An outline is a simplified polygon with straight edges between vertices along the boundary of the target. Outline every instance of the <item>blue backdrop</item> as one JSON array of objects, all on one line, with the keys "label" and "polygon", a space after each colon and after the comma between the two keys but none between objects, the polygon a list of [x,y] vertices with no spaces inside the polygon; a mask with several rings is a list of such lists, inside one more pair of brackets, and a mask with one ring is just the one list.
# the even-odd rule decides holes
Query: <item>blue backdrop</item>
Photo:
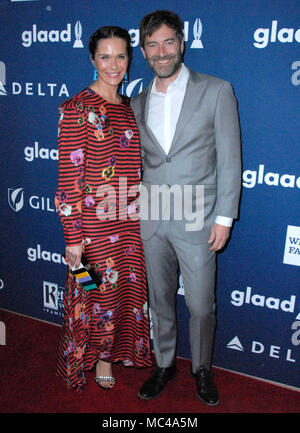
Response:
[{"label": "blue backdrop", "polygon": [[[1,211],[1,235],[0,304],[1,308],[58,324],[62,322],[64,285],[66,268],[62,256],[64,249],[63,232],[54,207],[54,197],[57,184],[57,141],[58,105],[91,83],[94,73],[89,57],[88,38],[99,26],[113,24],[127,28],[131,33],[134,52],[129,79],[123,86],[122,91],[132,97],[148,85],[152,76],[140,52],[138,27],[142,16],[155,9],[171,9],[180,15],[184,23],[186,47],[185,63],[194,70],[221,77],[231,82],[238,100],[242,135],[243,165],[243,189],[239,221],[235,223],[231,240],[225,251],[219,254],[217,283],[218,319],[213,365],[300,389],[299,361],[300,331],[299,293],[300,239],[299,204],[300,175],[299,171],[300,3],[296,0],[191,0],[184,5],[181,1],[96,0],[1,1],[0,5],[0,59],[1,183],[0,189]],[[188,313],[182,294],[184,290],[181,284],[178,296],[178,313],[179,329],[178,355],[190,358],[188,342]]]}]

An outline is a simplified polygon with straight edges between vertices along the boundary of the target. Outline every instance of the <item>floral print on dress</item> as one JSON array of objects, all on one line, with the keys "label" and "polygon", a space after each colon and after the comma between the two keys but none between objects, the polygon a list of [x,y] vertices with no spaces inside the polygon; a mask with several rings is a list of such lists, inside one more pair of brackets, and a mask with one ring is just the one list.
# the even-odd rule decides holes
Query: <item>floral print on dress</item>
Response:
[{"label": "floral print on dress", "polygon": [[73,226],[74,230],[81,230],[81,219],[76,219],[78,220],[73,221]]},{"label": "floral print on dress", "polygon": [[147,356],[148,350],[145,345],[144,343],[144,339],[142,338],[140,338],[140,339],[136,341],[135,348],[136,353],[140,356],[145,357]]},{"label": "floral print on dress", "polygon": [[131,139],[133,135],[133,131],[129,129],[127,130],[126,130],[124,134],[120,136],[120,145],[121,149],[125,149],[129,146],[130,142],[130,138]]},{"label": "floral print on dress", "polygon": [[102,176],[105,180],[109,181],[114,175],[114,167],[110,166],[102,170]]},{"label": "floral print on dress", "polygon": [[76,150],[72,152],[71,151],[70,158],[71,160],[75,166],[78,166],[82,164],[84,160],[84,157],[83,150],[80,148]]},{"label": "floral print on dress", "polygon": [[[59,144],[62,158],[60,168],[61,177],[55,203],[60,212],[68,241],[73,244],[84,241],[86,255],[102,282],[93,292],[85,292],[81,285],[77,283],[71,272],[68,272],[64,298],[65,314],[59,357],[58,374],[66,379],[68,386],[79,391],[86,382],[85,373],[95,367],[96,362],[102,358],[110,362],[122,361],[125,366],[151,366],[151,355],[148,332],[149,328],[143,305],[146,301],[146,278],[143,260],[143,253],[138,224],[132,223],[135,207],[133,199],[123,206],[125,220],[121,226],[109,223],[106,230],[106,224],[99,224],[98,211],[100,202],[96,192],[99,185],[108,186],[117,184],[121,176],[127,176],[128,168],[131,174],[127,186],[131,188],[133,183],[138,185],[140,177],[140,159],[138,130],[128,101],[120,106],[118,110],[89,89],[85,89],[80,95],[65,103],[60,111],[60,129]],[[109,217],[113,211],[110,200],[107,200],[106,205],[102,204],[104,211]],[[116,192],[115,207],[119,209],[120,192],[124,191],[119,188]],[[85,231],[87,220],[92,230]],[[138,156],[133,159],[133,154]]]},{"label": "floral print on dress", "polygon": [[106,278],[109,283],[111,283],[111,288],[115,289],[116,287],[116,283],[118,279],[118,275],[119,275],[118,271],[114,269],[115,265],[113,260],[110,257],[106,262],[107,266],[106,271]]},{"label": "floral print on dress", "polygon": [[135,245],[130,245],[129,247],[125,249],[125,254],[127,255],[134,254],[136,250],[136,249]]},{"label": "floral print on dress", "polygon": [[72,207],[66,203],[63,203],[59,205],[58,210],[62,215],[67,216],[71,215],[72,209]]},{"label": "floral print on dress", "polygon": [[92,196],[86,196],[85,201],[85,206],[89,208],[90,207],[92,207],[95,203],[95,202]]},{"label": "floral print on dress", "polygon": [[139,309],[135,308],[133,310],[134,315],[135,314],[137,322],[138,321],[142,321],[144,317],[147,319],[148,319],[148,304],[146,301],[143,306],[143,309]]},{"label": "floral print on dress", "polygon": [[102,177],[107,181],[108,181],[114,176],[115,172],[116,160],[117,162],[115,155],[114,155],[109,159],[108,164],[109,162],[109,166],[103,169],[102,173]]},{"label": "floral print on dress", "polygon": [[[101,308],[99,304],[95,302],[93,309],[93,315],[96,325],[97,329],[99,329],[103,328],[107,331],[111,331],[115,328],[114,327],[113,321],[117,315],[119,304],[112,310],[109,310]],[[105,351],[109,350],[106,346]]]},{"label": "floral print on dress", "polygon": [[[83,183],[84,170],[83,165],[85,156],[82,148],[79,148],[72,151],[69,156],[71,160],[75,167],[78,167],[78,174],[75,178],[73,185],[75,191],[79,193],[81,192]],[[64,216],[70,216],[72,213],[72,206],[67,203],[68,197],[68,193],[63,189],[59,191],[55,199],[56,211]],[[81,230],[81,222],[79,219],[73,222],[73,228],[77,230]],[[59,125],[59,133],[60,131],[60,126],[63,120],[64,116],[64,108],[59,109],[60,114]],[[81,201],[74,204],[74,209],[75,207],[80,215],[82,211]],[[83,111],[83,105],[78,103],[77,108],[79,111]],[[77,122],[80,124],[84,122],[84,118],[80,117]]]},{"label": "floral print on dress", "polygon": [[60,192],[59,190],[58,198],[60,203],[65,203],[67,201],[68,197],[67,193],[63,190],[61,190]]},{"label": "floral print on dress", "polygon": [[95,137],[100,141],[104,139],[105,135],[103,129],[105,127],[109,127],[110,122],[106,115],[107,110],[104,106],[100,106],[99,111],[100,109],[101,116],[99,117],[95,112],[95,111],[94,107],[88,107],[88,122],[95,126],[97,128],[94,132]]}]

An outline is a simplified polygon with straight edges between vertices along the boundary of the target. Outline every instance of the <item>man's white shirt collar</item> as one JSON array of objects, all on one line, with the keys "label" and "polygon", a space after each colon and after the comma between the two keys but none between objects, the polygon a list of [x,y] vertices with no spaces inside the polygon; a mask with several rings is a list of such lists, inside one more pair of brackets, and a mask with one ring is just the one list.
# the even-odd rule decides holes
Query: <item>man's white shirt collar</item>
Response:
[{"label": "man's white shirt collar", "polygon": [[[189,72],[186,66],[182,62],[180,72],[176,79],[169,84],[168,86],[167,93],[173,90],[174,87],[178,88],[179,91],[183,92],[185,91],[189,76]],[[151,88],[151,94],[158,95],[166,95],[162,92],[157,91],[156,86],[156,78],[155,78]]]}]

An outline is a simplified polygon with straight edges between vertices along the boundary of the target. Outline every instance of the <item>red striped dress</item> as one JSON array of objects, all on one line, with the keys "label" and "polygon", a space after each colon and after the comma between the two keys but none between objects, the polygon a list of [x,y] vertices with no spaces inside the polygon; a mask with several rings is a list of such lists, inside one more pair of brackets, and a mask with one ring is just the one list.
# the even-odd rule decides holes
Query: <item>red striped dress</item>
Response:
[{"label": "red striped dress", "polygon": [[85,371],[91,369],[100,358],[111,363],[121,361],[127,366],[145,367],[151,365],[145,267],[136,204],[140,179],[141,160],[139,134],[133,113],[128,98],[124,97],[121,105],[113,104],[105,100],[88,87],[71,99],[63,103],[59,109],[60,113],[58,143],[59,153],[59,170],[58,187],[55,200],[57,210],[62,222],[66,245],[72,246],[85,242],[85,255],[96,271],[101,275],[102,283],[97,290],[84,291],[69,271],[67,276],[64,301],[65,311],[58,357],[57,373],[66,380],[69,387],[79,390],[86,382]]}]

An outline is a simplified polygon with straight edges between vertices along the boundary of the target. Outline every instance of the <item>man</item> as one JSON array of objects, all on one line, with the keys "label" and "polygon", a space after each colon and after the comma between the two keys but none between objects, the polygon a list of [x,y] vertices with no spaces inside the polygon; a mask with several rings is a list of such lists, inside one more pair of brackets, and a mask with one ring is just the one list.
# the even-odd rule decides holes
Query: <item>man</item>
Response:
[{"label": "man", "polygon": [[[218,393],[211,374],[212,353],[215,328],[215,289],[216,251],[223,248],[229,236],[233,219],[237,217],[241,183],[240,134],[236,101],[230,84],[217,78],[194,72],[182,63],[184,44],[181,19],[171,11],[156,11],[145,16],[140,23],[140,42],[142,52],[155,77],[147,89],[133,99],[132,105],[140,131],[143,163],[142,190],[152,217],[142,216],[141,231],[144,246],[149,290],[149,299],[153,322],[153,342],[158,368],[137,394],[143,399],[151,399],[159,395],[169,380],[176,376],[175,362],[177,333],[176,312],[176,294],[178,286],[178,266],[182,274],[186,302],[190,313],[189,330],[192,362],[191,373],[195,380],[199,399],[207,405],[217,405],[219,401]],[[161,205],[159,218],[153,210],[159,197],[153,193],[155,184],[160,186],[159,192],[170,190],[175,192],[180,188],[184,195],[173,194],[173,208],[166,211],[166,203]],[[184,193],[187,185],[193,186],[194,190],[190,199]],[[182,210],[181,197],[185,211],[183,218],[178,218],[178,211]],[[191,215],[196,216],[194,225],[190,223]]]}]

